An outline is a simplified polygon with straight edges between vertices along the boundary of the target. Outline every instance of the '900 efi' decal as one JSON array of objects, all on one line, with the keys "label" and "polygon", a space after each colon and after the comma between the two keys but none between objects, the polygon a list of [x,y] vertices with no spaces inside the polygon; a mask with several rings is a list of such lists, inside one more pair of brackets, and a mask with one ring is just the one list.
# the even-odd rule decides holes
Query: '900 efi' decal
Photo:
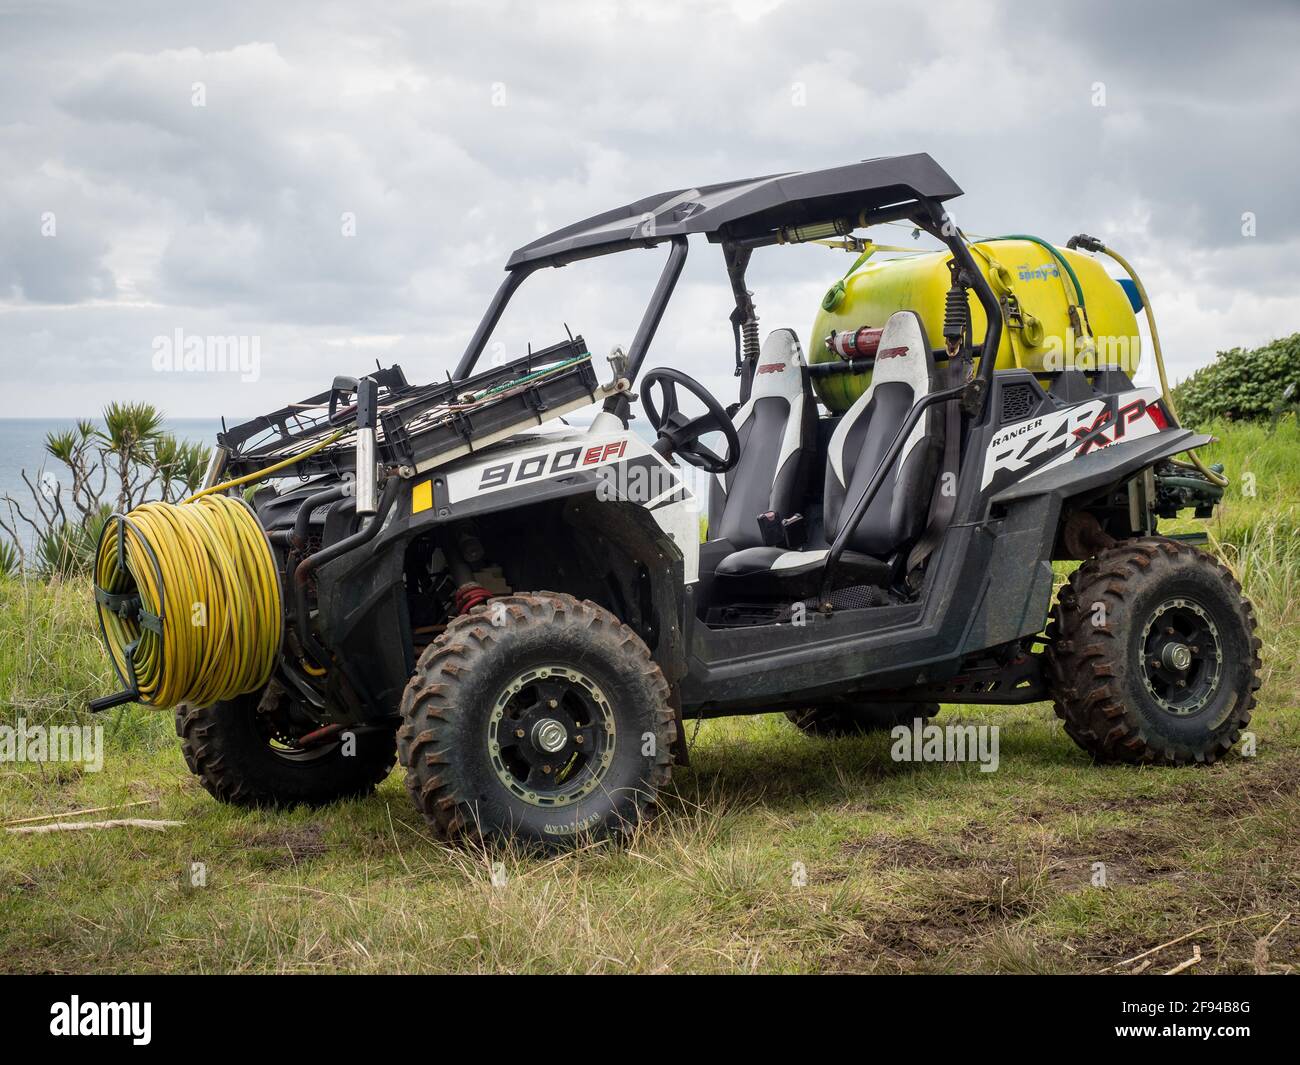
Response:
[{"label": "'900 efi' decal", "polygon": [[583,472],[593,472],[612,464],[619,463],[637,451],[636,444],[629,436],[596,441],[567,439],[544,447],[498,451],[494,457],[480,462],[466,461],[447,473],[447,489],[449,501],[455,503],[475,496],[538,483],[553,478],[560,478]]},{"label": "'900 efi' decal", "polygon": [[514,483],[560,474],[584,467],[595,467],[621,458],[626,450],[626,440],[590,446],[574,446],[508,460],[482,468],[478,491],[484,491]]},{"label": "'900 efi' decal", "polygon": [[986,452],[981,488],[986,489],[997,479],[1003,482],[1015,480],[1027,471],[1037,473],[1118,442],[1153,435],[1165,427],[1164,415],[1154,404],[1159,397],[1156,389],[1144,389],[1090,401],[1011,425],[995,434]]}]

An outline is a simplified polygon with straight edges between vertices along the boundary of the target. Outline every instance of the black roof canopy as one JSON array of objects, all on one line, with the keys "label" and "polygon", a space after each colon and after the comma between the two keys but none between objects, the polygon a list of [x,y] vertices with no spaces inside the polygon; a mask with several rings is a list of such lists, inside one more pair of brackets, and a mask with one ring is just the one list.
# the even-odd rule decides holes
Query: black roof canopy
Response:
[{"label": "black roof canopy", "polygon": [[850,219],[898,205],[897,217],[906,217],[919,200],[943,201],[961,195],[961,189],[927,153],[882,157],[824,170],[785,173],[656,194],[559,229],[515,251],[506,265],[508,270],[640,246],[674,236],[703,233],[713,240],[756,239],[775,234],[778,229]]}]

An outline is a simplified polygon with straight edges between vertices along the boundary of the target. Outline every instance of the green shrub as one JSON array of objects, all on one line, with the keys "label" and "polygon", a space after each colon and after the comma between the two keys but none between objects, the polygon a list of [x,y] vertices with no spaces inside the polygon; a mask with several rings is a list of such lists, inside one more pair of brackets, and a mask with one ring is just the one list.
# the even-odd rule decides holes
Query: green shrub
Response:
[{"label": "green shrub", "polygon": [[67,522],[41,533],[36,542],[36,572],[42,579],[67,578],[90,573],[94,565],[96,548],[104,525],[112,513],[111,506],[102,505],[98,511],[87,516],[80,522]]},{"label": "green shrub", "polygon": [[[1216,418],[1237,422],[1270,418],[1279,407],[1300,402],[1300,332],[1254,349],[1237,348],[1218,353],[1214,362],[1198,370],[1175,388],[1173,395],[1179,418],[1186,425],[1200,427]],[[1290,400],[1285,396],[1288,386],[1292,389]]]}]

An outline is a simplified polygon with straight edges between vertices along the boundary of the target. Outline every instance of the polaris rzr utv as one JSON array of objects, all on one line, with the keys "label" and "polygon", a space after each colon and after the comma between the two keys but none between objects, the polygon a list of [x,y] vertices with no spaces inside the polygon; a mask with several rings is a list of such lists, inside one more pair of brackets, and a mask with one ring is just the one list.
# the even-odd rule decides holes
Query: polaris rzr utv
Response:
[{"label": "polaris rzr utv", "polygon": [[[1207,518],[1225,483],[1216,473],[1174,458],[1211,440],[1180,426],[1160,389],[1137,387],[1118,364],[998,365],[1006,330],[1034,339],[1026,307],[964,236],[943,205],[961,191],[927,154],[661,193],[567,227],[520,248],[456,368],[444,381],[416,387],[394,365],[222,433],[208,481],[259,471],[343,431],[251,499],[280,567],[287,616],[280,659],[266,688],[225,704],[180,707],[176,719],[188,765],[219,800],[255,804],[316,803],[369,792],[401,758],[410,795],[438,836],[512,837],[546,845],[619,834],[639,821],[685,756],[684,725],[698,718],[783,711],[809,734],[849,734],[930,717],[941,704],[1052,701],[1070,736],[1097,760],[1178,765],[1211,762],[1229,750],[1250,718],[1260,665],[1251,608],[1228,570],[1185,538],[1158,535],[1158,522],[1189,508]],[[790,327],[761,336],[745,272],[755,250],[817,240],[859,251],[869,243],[855,231],[897,221],[940,240],[947,285],[936,337],[932,309],[903,304],[883,319],[809,340],[809,359]],[[667,259],[627,351],[613,354],[607,381],[578,335],[484,368],[480,359],[513,293],[535,273],[590,258],[657,247]],[[640,372],[695,235],[720,246],[732,294],[738,396],[718,399],[677,367]],[[857,397],[842,411],[820,411],[814,388],[841,379],[856,384]],[[1054,560],[1081,560],[1052,609]],[[576,430],[561,417],[594,406],[594,421]],[[1082,235],[1071,242],[1073,262],[1102,243]],[[708,491],[694,492],[683,463],[705,472]],[[630,428],[638,404],[656,437]],[[680,402],[689,392],[705,413],[689,416]]]}]

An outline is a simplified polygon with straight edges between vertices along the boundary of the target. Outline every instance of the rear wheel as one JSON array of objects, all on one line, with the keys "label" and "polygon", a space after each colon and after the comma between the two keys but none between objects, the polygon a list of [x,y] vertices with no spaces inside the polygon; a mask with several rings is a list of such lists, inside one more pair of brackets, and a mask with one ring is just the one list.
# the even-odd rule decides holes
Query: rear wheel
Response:
[{"label": "rear wheel", "polygon": [[1213,762],[1232,748],[1250,719],[1261,666],[1253,610],[1230,571],[1210,555],[1166,538],[1149,537],[1122,542],[1081,565],[1061,591],[1048,632],[1049,670],[1057,713],[1069,735],[1097,760],[1174,765]]},{"label": "rear wheel", "polygon": [[206,790],[220,801],[241,806],[269,806],[318,805],[369,794],[388,776],[397,761],[393,728],[323,729],[277,687],[205,707],[177,706],[176,727],[187,766],[198,777]]},{"label": "rear wheel", "polygon": [[899,725],[911,726],[916,719],[926,720],[939,713],[939,704],[912,702],[868,702],[857,699],[842,699],[796,710],[785,711],[787,718],[806,734],[830,738],[890,730]]},{"label": "rear wheel", "polygon": [[644,816],[669,778],[676,727],[666,682],[644,642],[602,607],[561,594],[538,593],[501,597],[456,619],[423,654],[403,696],[399,749],[409,794],[432,828],[444,839],[465,835],[517,839],[553,848],[570,845],[578,839],[622,835]]}]

